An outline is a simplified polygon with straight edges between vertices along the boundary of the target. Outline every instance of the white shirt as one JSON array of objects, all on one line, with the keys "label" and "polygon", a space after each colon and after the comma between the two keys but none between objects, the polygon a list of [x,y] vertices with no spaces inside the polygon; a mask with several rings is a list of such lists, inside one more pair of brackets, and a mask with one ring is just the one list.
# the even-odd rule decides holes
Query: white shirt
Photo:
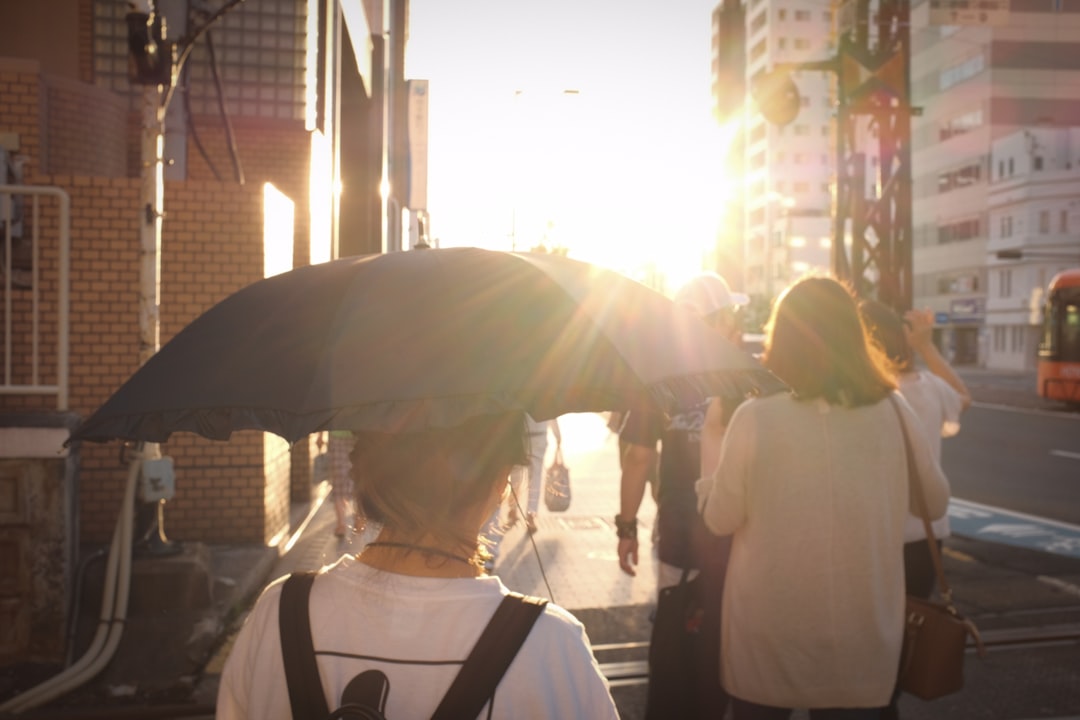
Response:
[{"label": "white shirt", "polygon": [[[905,598],[902,557],[903,527],[910,507],[906,455],[897,414],[889,400],[858,408],[833,407],[822,401],[801,402],[786,394],[745,402],[735,413],[726,431],[716,472],[699,486],[705,523],[715,534],[734,534],[723,599],[721,668],[725,688],[736,697],[759,704],[797,708],[877,707],[887,705],[894,687],[901,646]],[[944,514],[948,499],[948,482],[927,447],[912,410],[895,394],[913,443],[917,469],[933,517]]]},{"label": "white shirt", "polygon": [[[364,670],[377,669],[386,674],[389,684],[385,715],[396,720],[430,717],[507,590],[497,577],[449,579],[412,577],[379,571],[346,556],[320,574],[312,587],[309,612],[318,668],[330,711],[337,707],[346,684]],[[565,610],[549,602],[499,684],[494,699],[494,718],[617,718],[617,714],[605,680],[591,652],[584,626]],[[217,719],[288,720],[291,716],[278,629],[278,611],[282,579],[266,588],[239,634],[224,668],[217,703]]]},{"label": "white shirt", "polygon": [[[941,459],[942,438],[955,436],[960,428],[960,415],[963,409],[963,400],[956,390],[941,378],[926,370],[902,374],[899,378],[899,390],[920,420],[930,451],[937,462]],[[907,520],[905,526],[905,543],[926,539],[926,534],[921,518],[912,513]],[[932,522],[932,527],[936,537],[940,539],[950,536],[948,515]]]}]

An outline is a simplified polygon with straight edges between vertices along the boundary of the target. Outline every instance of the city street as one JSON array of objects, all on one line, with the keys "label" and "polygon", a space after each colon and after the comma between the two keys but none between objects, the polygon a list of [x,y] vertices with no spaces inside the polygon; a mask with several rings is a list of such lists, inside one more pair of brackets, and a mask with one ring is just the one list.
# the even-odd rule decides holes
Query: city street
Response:
[{"label": "city street", "polygon": [[943,466],[950,480],[954,496],[989,505],[1080,525],[1080,414],[1021,410],[983,406],[970,408],[962,417],[960,434],[943,442]]},{"label": "city street", "polygon": [[[1080,656],[1077,639],[1080,628],[1080,558],[958,535],[946,541],[946,574],[951,580],[958,606],[980,626],[991,652],[983,659],[968,655],[965,690],[930,704],[905,696],[900,703],[904,718],[912,720],[1016,720],[1080,717]],[[637,577],[628,577],[617,568],[613,519],[618,503],[617,443],[601,415],[583,414],[562,417],[565,461],[571,472],[573,498],[568,512],[554,515],[541,508],[538,532],[530,538],[520,523],[506,534],[496,571],[509,588],[526,593],[547,596],[572,611],[586,626],[597,657],[611,681],[613,694],[624,720],[636,720],[644,715],[645,662],[655,588],[652,557],[643,551]],[[271,577],[332,561],[341,551],[357,551],[360,539],[342,543],[331,536],[332,512],[325,505],[315,516],[303,540],[276,565]],[[643,539],[651,532],[655,508],[647,498],[639,515]],[[959,499],[949,510],[956,523],[973,510]],[[214,688],[213,662],[200,690],[209,700]],[[983,437],[983,449],[1001,444]],[[1075,424],[1075,418],[1065,417],[1059,421]]]}]

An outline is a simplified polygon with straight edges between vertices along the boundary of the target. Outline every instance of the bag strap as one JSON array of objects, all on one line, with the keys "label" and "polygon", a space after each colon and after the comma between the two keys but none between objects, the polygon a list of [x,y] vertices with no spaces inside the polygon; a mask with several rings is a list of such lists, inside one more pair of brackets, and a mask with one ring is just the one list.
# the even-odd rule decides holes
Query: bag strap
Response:
[{"label": "bag strap", "polygon": [[[546,605],[548,600],[510,592],[505,596],[434,713],[433,720],[454,720],[477,717],[490,698]],[[315,573],[292,573],[283,585],[279,609],[279,628],[286,679],[293,719],[325,718],[330,714],[319,677],[311,634],[308,603]]]},{"label": "bag strap", "polygon": [[978,629],[970,619],[963,618],[953,603],[951,588],[946,581],[939,549],[929,518],[929,513],[920,479],[916,476],[914,455],[910,442],[908,431],[895,397],[891,394],[889,398],[896,412],[902,431],[907,459],[909,480],[927,537],[927,542],[942,598],[949,613],[963,622],[973,640],[980,657],[985,656],[985,647]]},{"label": "bag strap", "polygon": [[902,432],[906,455],[910,488],[915,499],[918,513],[923,523],[932,562],[942,596],[948,606],[952,609],[952,593],[944,575],[940,553],[929,517],[929,513],[920,479],[917,474],[914,454],[911,444],[907,427],[901,412],[895,395],[890,395],[889,399],[896,413]]},{"label": "bag strap", "polygon": [[433,715],[432,720],[457,720],[477,717],[487,701],[493,697],[496,688],[546,605],[548,600],[510,592],[505,596]]},{"label": "bag strap", "polygon": [[291,574],[283,584],[279,607],[279,630],[288,692],[293,720],[300,720],[328,717],[329,709],[321,685],[313,647],[308,608],[310,591],[315,577],[315,572]]}]

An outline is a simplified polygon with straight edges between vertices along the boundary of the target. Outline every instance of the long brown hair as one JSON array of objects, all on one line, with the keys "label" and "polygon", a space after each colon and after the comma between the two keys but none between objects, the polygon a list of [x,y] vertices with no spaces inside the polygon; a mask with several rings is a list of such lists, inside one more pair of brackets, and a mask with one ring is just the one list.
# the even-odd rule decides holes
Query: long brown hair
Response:
[{"label": "long brown hair", "polygon": [[367,517],[391,529],[402,539],[415,541],[427,535],[451,547],[473,548],[477,546],[476,528],[463,527],[461,519],[487,500],[496,484],[505,483],[511,466],[526,464],[526,425],[523,413],[479,416],[454,427],[399,434],[357,433],[357,441],[350,456],[357,502]]},{"label": "long brown hair", "polygon": [[896,373],[909,372],[914,368],[914,353],[907,339],[903,320],[892,308],[877,300],[867,299],[859,302],[859,312],[873,341],[875,341],[894,366]]},{"label": "long brown hair", "polygon": [[765,366],[791,387],[798,398],[805,400],[821,397],[831,404],[854,406],[875,404],[896,387],[884,354],[869,341],[854,299],[849,290],[831,277],[809,277],[796,282],[778,298],[768,324],[764,361]]}]

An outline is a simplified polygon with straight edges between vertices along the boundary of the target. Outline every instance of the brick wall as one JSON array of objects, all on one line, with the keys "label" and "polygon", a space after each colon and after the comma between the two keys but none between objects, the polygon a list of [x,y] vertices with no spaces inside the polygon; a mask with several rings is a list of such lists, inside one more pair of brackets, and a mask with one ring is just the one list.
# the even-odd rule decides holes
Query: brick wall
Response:
[{"label": "brick wall", "polygon": [[110,177],[119,177],[127,175],[125,124],[128,116],[126,100],[107,90],[74,80],[53,76],[46,76],[47,160],[47,172],[54,174],[81,174]]},{"label": "brick wall", "polygon": [[30,157],[32,165],[25,168],[26,173],[40,171],[43,166],[35,164],[43,161],[41,143],[43,137],[45,89],[41,84],[40,65],[36,61],[5,58],[0,58],[0,131],[18,134],[20,146],[18,154]]},{"label": "brick wall", "polygon": [[[27,183],[64,187],[72,201],[70,409],[85,417],[137,368],[139,337],[138,315],[140,194],[138,177],[117,177],[116,157],[125,155],[110,141],[110,158],[85,164],[77,156],[79,107],[100,90],[44,78],[34,62],[0,60],[0,132],[19,132],[22,152],[30,158]],[[209,306],[262,276],[262,182],[272,182],[296,202],[295,255],[304,264],[308,255],[308,136],[297,123],[237,122],[238,141],[245,156],[246,185],[213,181],[194,155],[190,181],[166,182],[161,263],[161,336],[162,344]],[[227,443],[209,441],[187,434],[175,435],[161,450],[175,459],[178,494],[166,505],[165,530],[171,539],[217,543],[264,542],[280,534],[288,525],[290,496],[310,487],[310,441],[298,443],[295,451],[277,437],[242,431]],[[80,449],[80,515],[83,542],[107,542],[115,523],[125,472],[118,444],[87,444]],[[55,399],[41,396],[0,396],[0,412],[48,411],[55,407]],[[45,247],[40,264],[43,291],[52,280],[43,276],[56,265],[56,247]],[[64,174],[44,175],[46,145],[68,170]],[[113,102],[94,109],[94,123],[117,116]],[[40,223],[55,226],[56,212],[45,208]],[[209,152],[221,153],[221,141],[208,136]],[[46,308],[46,322],[55,326],[55,304]],[[228,154],[218,154],[222,167],[229,169]]]}]

